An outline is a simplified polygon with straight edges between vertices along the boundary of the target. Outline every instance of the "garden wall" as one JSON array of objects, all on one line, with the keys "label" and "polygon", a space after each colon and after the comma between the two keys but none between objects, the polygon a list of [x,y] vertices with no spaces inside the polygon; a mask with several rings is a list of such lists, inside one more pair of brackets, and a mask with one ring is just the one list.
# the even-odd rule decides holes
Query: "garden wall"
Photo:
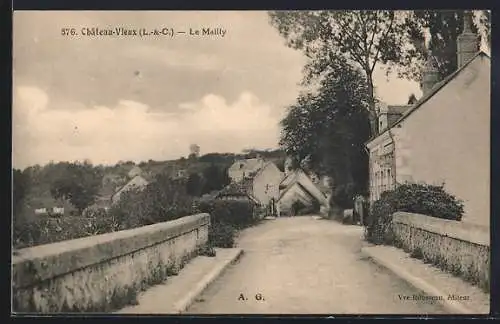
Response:
[{"label": "garden wall", "polygon": [[490,233],[488,227],[458,221],[442,219],[423,215],[401,212],[396,212],[393,216],[393,230],[395,237],[395,245],[404,249],[415,257],[431,263],[468,281],[478,285],[485,290],[489,291],[490,271]]},{"label": "garden wall", "polygon": [[43,313],[66,312],[105,312],[118,309],[134,301],[136,294],[142,289],[166,279],[168,275],[174,274],[207,243],[210,217],[207,213],[183,217],[172,221],[145,226],[133,229],[32,247],[14,251],[12,261],[13,312],[30,312]]}]

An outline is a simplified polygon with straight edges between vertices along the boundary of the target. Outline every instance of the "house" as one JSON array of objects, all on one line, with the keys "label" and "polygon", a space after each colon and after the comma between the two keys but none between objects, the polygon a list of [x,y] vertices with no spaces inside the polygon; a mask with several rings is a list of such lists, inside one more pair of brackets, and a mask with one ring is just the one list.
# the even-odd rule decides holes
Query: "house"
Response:
[{"label": "house", "polygon": [[471,32],[469,19],[465,18],[463,32],[457,39],[458,69],[443,80],[439,80],[436,65],[430,54],[422,72],[422,87],[423,95],[417,102],[405,109],[401,109],[397,118],[388,118],[389,114],[381,115],[379,123],[384,125],[377,136],[366,142],[370,161],[370,202],[377,200],[383,191],[392,189],[398,184],[409,182],[433,184],[444,184],[445,190],[464,201],[465,212],[462,221],[489,226],[490,212],[490,82],[491,75],[490,57],[479,50],[479,37]]},{"label": "house", "polygon": [[94,203],[85,210],[90,210],[103,209],[107,210],[111,207],[112,203],[112,198],[115,193],[127,183],[127,178],[116,174],[111,173],[103,176],[101,187]]},{"label": "house", "polygon": [[267,162],[254,174],[250,178],[252,182],[251,192],[254,197],[258,200],[261,205],[267,206],[276,202],[279,197],[279,185],[284,177],[284,173],[272,162]]},{"label": "house", "polygon": [[142,175],[142,169],[140,167],[136,166],[135,166],[131,168],[127,174],[130,179],[133,179],[134,177]]},{"label": "house", "polygon": [[260,205],[259,201],[253,196],[250,189],[252,181],[251,180],[247,180],[237,183],[232,183],[227,186],[220,191],[215,195],[215,199],[225,200],[229,200],[248,201],[253,203],[256,205]]},{"label": "house", "polygon": [[255,158],[240,160],[235,161],[228,169],[228,175],[232,182],[239,182],[246,178],[250,178],[259,170],[265,165],[264,160],[260,157]]},{"label": "house", "polygon": [[277,201],[278,216],[285,215],[291,215],[295,214],[294,205],[298,203],[305,207],[309,207],[316,212],[319,212],[320,207],[327,208],[329,203],[327,195],[322,190],[302,169],[298,169],[291,171],[290,168],[286,168],[286,177],[281,182],[279,186],[280,194]]},{"label": "house", "polygon": [[186,169],[179,169],[175,171],[172,177],[174,179],[183,179],[188,177],[188,173]]},{"label": "house", "polygon": [[111,200],[113,204],[117,203],[120,199],[121,194],[130,190],[135,189],[144,189],[149,183],[146,179],[139,175],[137,175],[122,187],[115,193],[112,195]]},{"label": "house", "polygon": [[[278,167],[272,162],[261,162],[255,163],[255,161],[251,161],[247,164],[251,167],[245,168],[246,172],[243,176],[243,173],[233,173],[233,181],[235,176],[239,181],[234,181],[228,186],[225,188],[238,188],[237,191],[241,191],[251,196],[261,206],[266,206],[271,208],[275,207],[270,207],[279,197],[279,185],[284,177],[284,173],[280,171]],[[255,166],[260,166],[259,168],[255,168]],[[252,170],[252,173],[247,171]]]}]

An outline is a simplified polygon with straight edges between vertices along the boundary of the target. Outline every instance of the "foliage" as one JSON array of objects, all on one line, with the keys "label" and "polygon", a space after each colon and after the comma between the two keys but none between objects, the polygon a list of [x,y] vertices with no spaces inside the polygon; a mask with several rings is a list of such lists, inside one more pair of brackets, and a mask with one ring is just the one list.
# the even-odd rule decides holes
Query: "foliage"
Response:
[{"label": "foliage", "polygon": [[211,224],[209,230],[209,246],[224,248],[232,248],[235,242],[236,228],[232,225],[227,223],[221,222],[216,222],[218,223]]},{"label": "foliage", "polygon": [[255,222],[255,206],[253,203],[245,201],[229,200],[220,200],[217,199],[209,201],[203,201],[199,203],[198,208],[201,213],[209,213],[211,216],[211,223],[213,224],[222,223],[229,224],[238,229],[243,228],[252,224]]},{"label": "foliage", "polygon": [[17,215],[22,207],[23,201],[29,191],[30,187],[30,180],[29,175],[25,172],[20,172],[22,171],[14,168],[12,175],[13,178],[12,182],[13,189],[12,187],[13,213],[15,215]]},{"label": "foliage", "polygon": [[356,195],[358,195],[361,190],[358,187],[357,189],[356,184],[352,183],[343,184],[335,186],[332,196],[332,202],[339,207],[343,209],[352,209],[354,206],[354,199]]},{"label": "foliage", "polygon": [[204,182],[202,177],[197,173],[193,173],[191,174],[190,174],[187,180],[186,187],[187,194],[191,196],[195,196],[196,197],[201,196],[203,188]]},{"label": "foliage", "polygon": [[345,62],[337,61],[335,70],[329,73],[321,82],[317,93],[302,94],[298,99],[296,104],[290,107],[287,115],[281,122],[282,130],[280,144],[294,161],[300,161],[307,160],[310,169],[320,175],[326,175],[332,178],[336,186],[342,186],[353,182],[356,189],[362,192],[366,188],[368,169],[367,171],[368,158],[364,149],[364,143],[369,137],[369,126],[366,108],[369,95],[362,74]]},{"label": "foliage", "polygon": [[202,189],[201,194],[209,193],[215,190],[220,190],[231,182],[228,175],[227,168],[222,168],[212,163],[208,168],[204,169],[203,172],[204,184]]},{"label": "foliage", "polygon": [[117,204],[111,207],[109,213],[115,217],[120,224],[127,228],[132,228],[171,220],[189,215],[191,213],[192,199],[186,192],[186,184],[181,180],[173,180],[161,174],[156,177],[155,181],[151,183],[142,190],[131,190],[122,194]]},{"label": "foliage", "polygon": [[102,174],[90,164],[86,162],[82,163],[73,163],[67,164],[65,172],[56,180],[52,183],[50,191],[52,196],[56,199],[67,199],[77,208],[80,213],[87,207],[94,202],[101,185]]},{"label": "foliage", "polygon": [[368,241],[378,244],[385,243],[389,244],[392,243],[392,231],[391,226],[393,214],[398,211],[420,214],[445,219],[460,221],[464,212],[463,202],[458,199],[444,190],[444,185],[439,186],[422,184],[404,184],[398,186],[396,189],[382,193],[381,198],[373,203],[367,222],[366,231],[366,237]]},{"label": "foliage", "polygon": [[404,12],[381,10],[358,10],[354,11],[340,10],[338,11],[275,11],[270,13],[271,23],[287,41],[287,45],[293,48],[302,50],[309,59],[305,72],[306,72],[304,82],[308,84],[325,74],[335,70],[335,61],[346,59],[364,72],[364,83],[368,92],[368,105],[364,108],[368,110],[371,123],[371,131],[372,135],[377,133],[377,118],[378,114],[374,89],[373,74],[377,65],[381,63],[391,65],[407,65],[412,62],[414,50],[407,47],[404,30],[405,26],[403,18]]},{"label": "foliage", "polygon": [[[309,84],[319,79],[330,71],[335,69],[335,61],[346,57],[350,64],[360,67],[364,73],[370,101],[367,107],[370,119],[372,136],[378,132],[376,120],[379,112],[376,103],[377,101],[373,76],[376,67],[382,64],[388,74],[396,70],[399,76],[414,80],[419,80],[421,66],[427,52],[423,46],[425,28],[429,28],[431,35],[430,48],[441,64],[440,69],[442,76],[446,76],[456,69],[456,39],[463,25],[463,10],[426,10],[404,11],[372,10],[341,10],[337,11],[274,11],[269,13],[271,23],[287,41],[287,45],[295,49],[302,50],[309,60],[305,68],[304,84]],[[491,11],[482,11],[480,26],[487,39],[490,40],[490,29]]]},{"label": "foliage", "polygon": [[[463,32],[464,18],[465,10],[414,10],[406,19],[406,28],[411,41],[415,48],[415,59],[421,62],[425,60],[429,50],[431,51],[438,64],[438,68],[441,79],[445,78],[457,69],[457,37]],[[486,37],[488,45],[490,42],[490,11],[483,11],[480,16],[479,25],[472,21],[471,26],[473,32]],[[406,69],[408,76],[414,80],[420,80],[420,70],[415,66],[408,66]],[[430,35],[428,45],[426,48],[424,38],[425,29],[427,29]]]},{"label": "foliage", "polygon": [[83,237],[116,231],[121,229],[116,220],[112,216],[108,215],[102,210],[95,211],[91,217],[71,217],[69,216],[56,218],[52,218],[48,216],[39,216],[35,219],[23,222],[15,222],[13,232],[13,242],[14,248],[20,248],[51,243]]},{"label": "foliage", "polygon": [[229,164],[233,163],[234,159],[235,159],[235,155],[231,153],[207,153],[207,154],[200,156],[198,160],[201,162],[211,163],[212,164],[225,164],[229,165]]}]

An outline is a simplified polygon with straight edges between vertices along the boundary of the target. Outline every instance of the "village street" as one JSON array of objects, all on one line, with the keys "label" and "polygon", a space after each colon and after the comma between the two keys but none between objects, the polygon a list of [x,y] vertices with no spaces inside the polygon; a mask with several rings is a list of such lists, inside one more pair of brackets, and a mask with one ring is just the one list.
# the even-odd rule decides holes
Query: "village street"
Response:
[{"label": "village street", "polygon": [[444,313],[440,306],[422,301],[402,301],[399,295],[411,295],[419,293],[390,273],[382,269],[370,261],[362,258],[360,254],[363,232],[360,226],[344,225],[331,221],[309,216],[298,217],[267,220],[262,224],[244,231],[239,238],[238,245],[245,251],[239,261],[233,265],[203,293],[187,312],[191,314],[212,314],[216,313],[243,314],[410,314],[437,314]]}]

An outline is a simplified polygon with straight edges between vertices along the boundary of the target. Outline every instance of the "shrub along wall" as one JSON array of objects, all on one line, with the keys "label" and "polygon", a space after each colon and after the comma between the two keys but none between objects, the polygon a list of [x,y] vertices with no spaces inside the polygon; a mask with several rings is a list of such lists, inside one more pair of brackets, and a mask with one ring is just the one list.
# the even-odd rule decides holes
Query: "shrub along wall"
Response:
[{"label": "shrub along wall", "polygon": [[185,186],[182,181],[172,180],[163,175],[159,175],[154,182],[150,183],[144,190],[131,190],[122,194],[120,201],[107,212],[103,209],[89,209],[81,216],[64,216],[56,218],[45,216],[39,216],[28,220],[14,219],[13,243],[15,248],[21,248],[43,244],[51,243],[132,228],[168,221],[189,215],[194,213],[192,209],[192,198],[185,191]]},{"label": "shrub along wall", "polygon": [[206,245],[208,238],[209,214],[198,214],[174,220],[133,229],[22,249],[15,252],[12,261],[13,295],[13,311],[20,312],[52,313],[67,312],[107,312],[115,310],[135,301],[135,296],[140,290],[163,281],[169,276],[177,273],[189,259],[193,257]]},{"label": "shrub along wall", "polygon": [[447,220],[411,213],[398,212],[393,215],[392,229],[394,234],[394,245],[410,253],[414,257],[436,265],[442,269],[461,277],[470,282],[479,286],[486,291],[489,291],[490,273],[490,255],[489,228],[477,225],[464,223],[452,220]]},{"label": "shrub along wall", "polygon": [[198,212],[209,213],[211,218],[211,224],[209,232],[209,244],[216,247],[229,248],[234,246],[236,232],[254,224],[261,218],[256,207],[253,203],[247,201],[227,200],[220,200],[216,199],[209,201],[203,201],[198,204],[197,209]]},{"label": "shrub along wall", "polygon": [[371,242],[377,244],[393,244],[392,220],[394,212],[406,212],[420,214],[438,218],[451,220],[460,221],[464,211],[462,202],[445,191],[443,186],[439,186],[422,184],[404,184],[399,186],[394,190],[382,193],[381,198],[373,203],[366,221],[365,234],[366,239]]}]

